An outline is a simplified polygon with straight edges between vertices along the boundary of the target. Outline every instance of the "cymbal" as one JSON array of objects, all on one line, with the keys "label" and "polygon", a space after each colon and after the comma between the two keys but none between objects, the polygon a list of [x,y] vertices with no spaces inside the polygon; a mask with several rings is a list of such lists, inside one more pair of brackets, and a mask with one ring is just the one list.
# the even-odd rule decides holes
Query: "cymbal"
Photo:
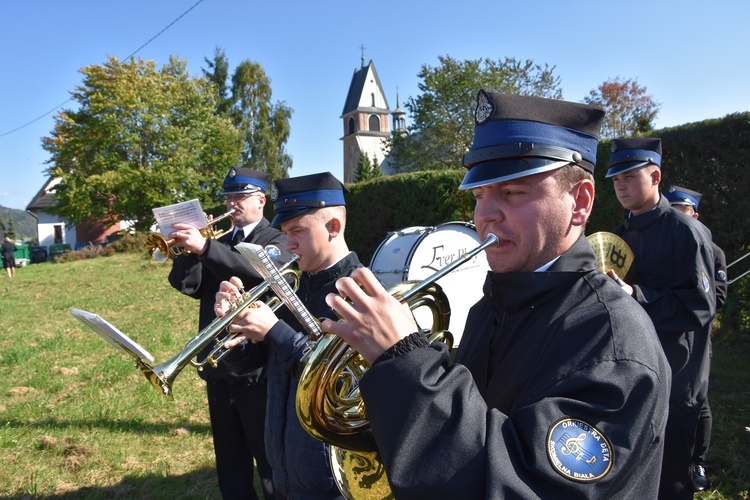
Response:
[{"label": "cymbal", "polygon": [[613,233],[605,232],[598,232],[587,236],[596,256],[597,268],[606,273],[607,269],[613,269],[620,278],[626,276],[634,259],[634,254],[626,242],[621,238]]}]

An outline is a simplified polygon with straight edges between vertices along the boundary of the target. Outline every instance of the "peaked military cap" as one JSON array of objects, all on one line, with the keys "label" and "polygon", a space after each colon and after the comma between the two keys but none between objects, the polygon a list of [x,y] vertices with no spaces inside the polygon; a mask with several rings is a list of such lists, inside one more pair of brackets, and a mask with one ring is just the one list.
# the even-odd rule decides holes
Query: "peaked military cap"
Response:
[{"label": "peaked military cap", "polygon": [[258,191],[266,192],[269,178],[269,174],[248,168],[238,167],[232,167],[224,180],[221,195],[251,193]]},{"label": "peaked military cap", "polygon": [[632,138],[630,139],[613,139],[611,153],[608,165],[608,170],[605,177],[609,178],[619,174],[651,164],[653,164],[661,168],[662,150],[661,139],[657,138]]},{"label": "peaked military cap", "polygon": [[284,222],[307,213],[315,209],[334,206],[345,206],[344,193],[349,190],[329,172],[276,180],[272,183],[270,197],[275,202],[274,207],[275,216],[272,222],[273,227],[279,227]]},{"label": "peaked military cap", "polygon": [[670,186],[665,196],[667,198],[671,205],[685,205],[692,206],[697,212],[702,195],[701,193],[685,188],[677,186]]},{"label": "peaked military cap", "polygon": [[468,170],[459,189],[468,189],[557,169],[570,164],[576,164],[593,174],[595,164],[599,132],[604,113],[602,109],[583,104],[551,99],[489,92],[479,90],[475,115],[475,134],[471,151],[463,156],[463,165]]}]

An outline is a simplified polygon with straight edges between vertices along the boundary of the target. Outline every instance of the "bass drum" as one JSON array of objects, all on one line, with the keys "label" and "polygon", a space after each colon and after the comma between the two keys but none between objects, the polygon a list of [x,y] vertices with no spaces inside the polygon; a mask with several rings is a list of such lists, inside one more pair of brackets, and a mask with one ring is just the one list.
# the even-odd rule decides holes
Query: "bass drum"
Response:
[{"label": "bass drum", "polygon": [[[419,226],[410,227],[397,231],[390,232],[376,250],[371,261],[370,268],[375,275],[387,288],[403,281],[422,281],[481,244],[481,240],[473,223],[459,222],[449,222],[440,225],[427,227]],[[436,283],[441,286],[449,301],[450,309],[449,331],[454,335],[454,347],[459,345],[469,310],[482,296],[482,289],[489,267],[485,253],[481,252],[470,260],[439,279]],[[428,312],[417,309],[412,311],[421,328],[430,328]]]}]

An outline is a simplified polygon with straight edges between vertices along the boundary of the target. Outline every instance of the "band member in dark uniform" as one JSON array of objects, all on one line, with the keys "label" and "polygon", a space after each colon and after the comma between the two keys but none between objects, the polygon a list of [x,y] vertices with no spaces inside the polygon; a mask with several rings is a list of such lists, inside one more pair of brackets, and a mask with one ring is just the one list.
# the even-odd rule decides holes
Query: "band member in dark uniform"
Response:
[{"label": "band member in dark uniform", "polygon": [[[694,492],[704,491],[710,487],[710,482],[706,470],[706,459],[710,441],[712,425],[712,414],[707,396],[701,408],[696,434],[693,456],[693,488]],[[677,186],[670,186],[665,196],[669,201],[672,207],[698,220],[699,216],[698,208],[702,197],[701,193],[685,188]],[[714,267],[714,276],[716,295],[716,306],[717,312],[725,303],[728,291],[728,277],[725,254],[721,248],[712,241],[715,260]],[[712,357],[711,346],[711,325],[709,325],[709,361]]]},{"label": "band member in dark uniform", "polygon": [[336,284],[341,295],[328,295],[328,302],[344,320],[323,322],[323,329],[341,336],[373,365],[359,383],[375,440],[396,498],[652,498],[656,497],[671,374],[650,321],[643,309],[597,268],[594,252],[583,232],[595,199],[593,173],[603,110],[577,103],[480,91],[478,95],[472,150],[463,157],[467,172],[459,189],[470,189],[476,200],[474,219],[479,235],[496,234],[499,244],[486,250],[489,266],[483,298],[471,308],[454,366],[444,347],[429,347],[407,307],[389,295],[369,270],[361,269]]},{"label": "band member in dark uniform", "polygon": [[[226,345],[234,346],[248,339],[269,347],[268,409],[266,427],[266,445],[268,458],[273,470],[274,487],[278,498],[318,500],[343,498],[336,485],[328,462],[326,444],[311,437],[300,424],[296,412],[296,393],[302,366],[302,358],[308,351],[309,334],[286,307],[277,310],[276,315],[265,303],[256,308],[246,308],[227,329],[238,335]],[[274,227],[280,227],[287,236],[287,249],[298,256],[297,264],[301,273],[298,298],[315,318],[335,317],[324,298],[335,289],[335,281],[362,266],[357,255],[349,249],[345,239],[346,211],[344,194],[348,190],[331,174],[326,172],[275,181],[271,193],[275,208]],[[227,302],[233,300],[241,280],[232,277],[231,282],[223,282],[216,296],[217,315],[225,314]],[[241,351],[233,350],[226,360],[230,366],[242,366]]]},{"label": "band member in dark uniform", "polygon": [[709,365],[709,328],[716,311],[716,300],[714,276],[714,255],[710,232],[705,226],[686,214],[671,208],[668,200],[660,194],[662,141],[657,138],[614,139],[606,177],[613,179],[615,193],[622,206],[629,211],[625,218],[613,231],[629,245],[634,254],[634,262],[623,287],[646,311],[652,320],[672,371],[672,383],[659,499],[693,498],[692,456],[695,433],[701,408],[707,396]]},{"label": "band member in dark uniform", "polygon": [[[271,257],[276,258],[280,266],[292,257],[285,249],[285,235],[272,227],[268,220],[263,217],[263,210],[266,200],[265,193],[269,178],[268,174],[247,168],[232,168],[224,180],[222,194],[226,196],[227,210],[233,210],[234,232],[214,240],[204,238],[196,228],[187,224],[174,225],[178,230],[170,234],[188,252],[175,258],[169,277],[170,284],[180,292],[200,300],[199,329],[203,331],[215,318],[213,306],[220,282],[234,276],[241,276],[249,289],[261,283],[262,279],[242,256],[232,247],[243,240],[263,246]],[[239,499],[258,498],[253,485],[254,464],[255,459],[265,499],[274,498],[272,472],[265,455],[264,430],[266,407],[267,352],[263,346],[252,346],[251,360],[242,372],[230,370],[222,361],[216,368],[204,367],[198,374],[206,381],[210,416],[220,491],[224,499]],[[199,356],[201,360],[216,345],[212,343]]]}]

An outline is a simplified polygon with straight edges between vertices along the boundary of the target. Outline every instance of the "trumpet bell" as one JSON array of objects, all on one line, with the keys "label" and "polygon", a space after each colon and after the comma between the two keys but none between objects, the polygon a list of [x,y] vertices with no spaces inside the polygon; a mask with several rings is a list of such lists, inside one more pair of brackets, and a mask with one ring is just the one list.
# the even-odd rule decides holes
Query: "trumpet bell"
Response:
[{"label": "trumpet bell", "polygon": [[169,258],[170,252],[170,243],[160,235],[156,233],[150,233],[146,240],[146,247],[149,253],[150,257],[158,263],[164,263]]}]

